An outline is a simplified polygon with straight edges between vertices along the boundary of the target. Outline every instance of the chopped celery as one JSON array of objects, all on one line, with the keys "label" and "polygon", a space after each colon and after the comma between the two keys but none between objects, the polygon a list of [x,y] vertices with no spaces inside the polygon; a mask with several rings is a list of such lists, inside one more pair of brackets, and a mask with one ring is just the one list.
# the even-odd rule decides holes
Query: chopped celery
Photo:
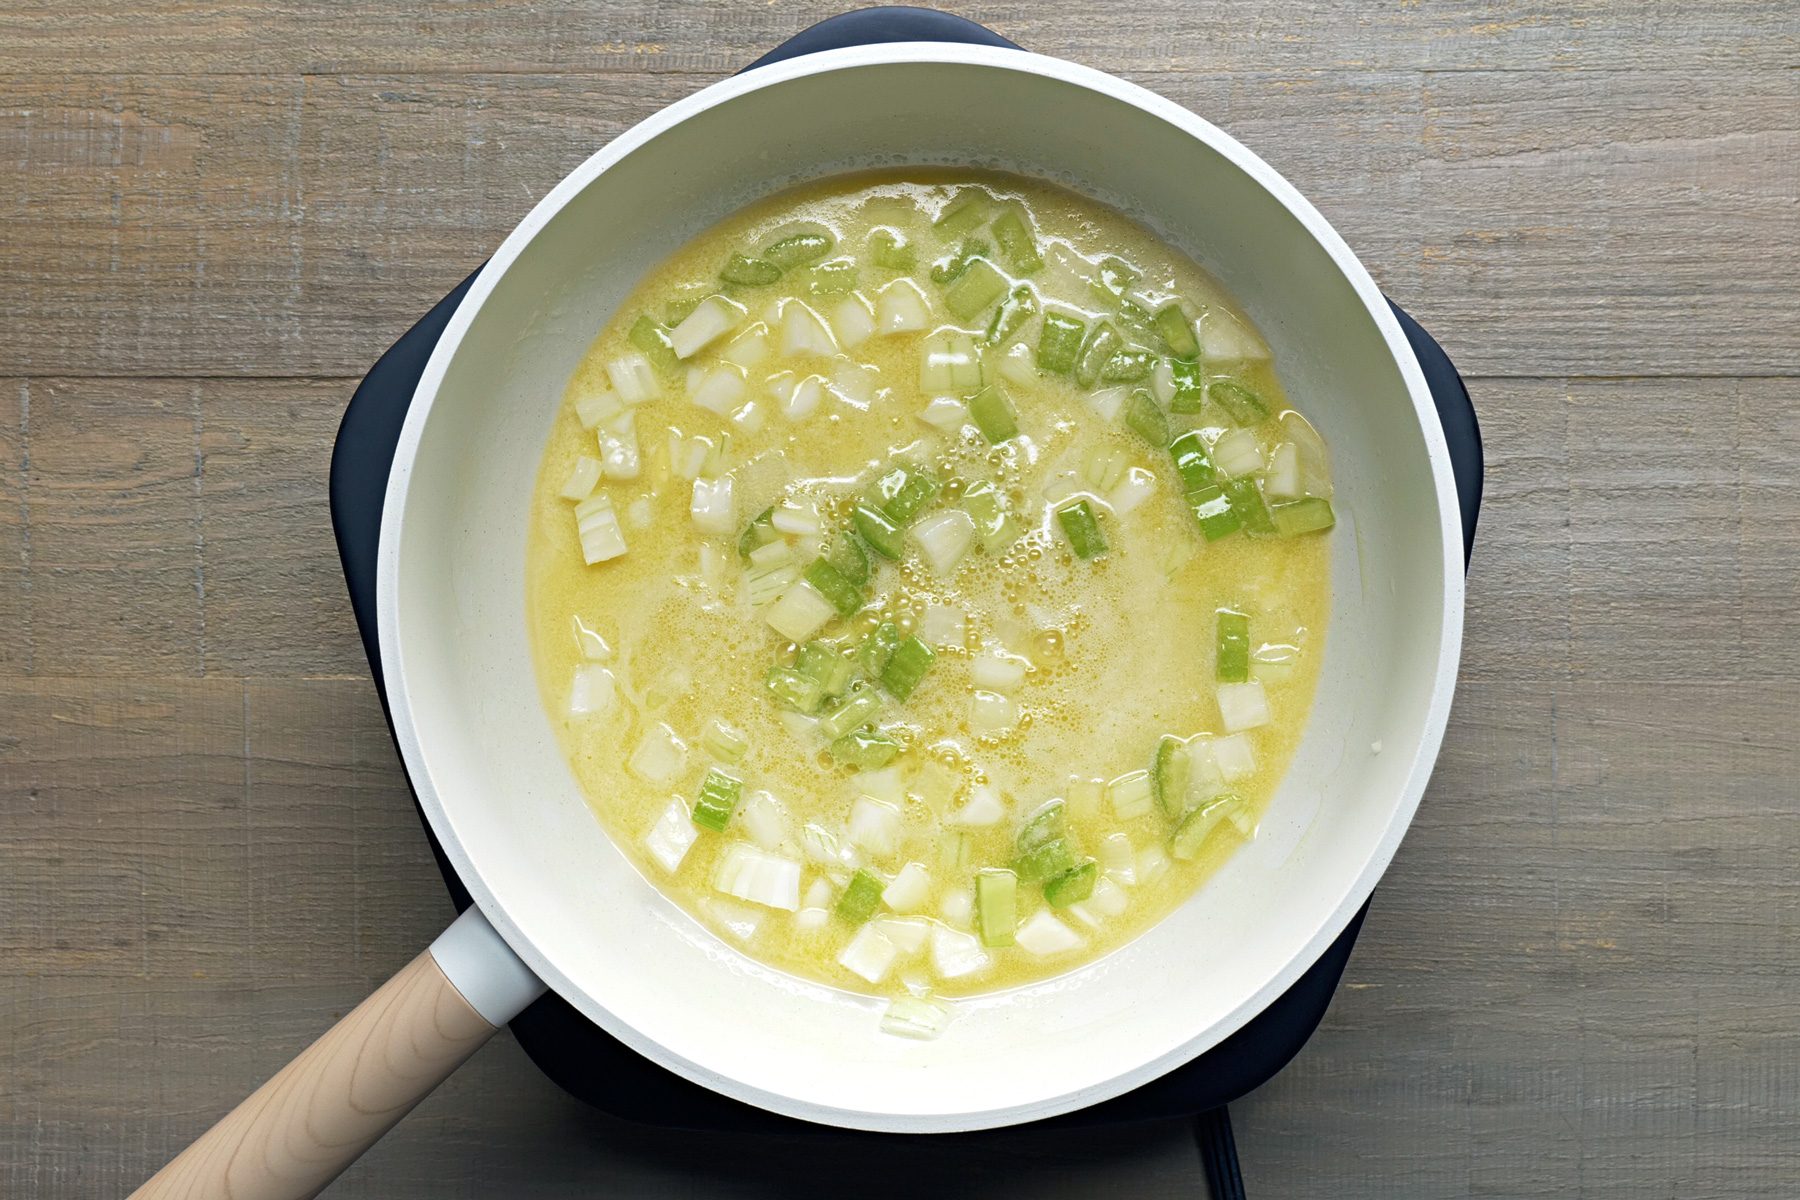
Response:
[{"label": "chopped celery", "polygon": [[1209,835],[1228,817],[1244,809],[1244,802],[1234,793],[1223,793],[1201,804],[1185,817],[1172,835],[1169,852],[1176,858],[1187,862],[1196,858]]},{"label": "chopped celery", "polygon": [[1117,352],[1102,367],[1100,377],[1104,382],[1115,383],[1133,382],[1145,379],[1151,374],[1155,364],[1155,357],[1151,352],[1140,347],[1128,345]]},{"label": "chopped celery", "polygon": [[1132,392],[1125,406],[1125,424],[1156,448],[1161,449],[1170,446],[1170,431],[1167,417],[1148,390],[1140,388]]},{"label": "chopped celery", "polygon": [[818,729],[825,738],[834,740],[874,720],[880,713],[882,705],[879,696],[866,687],[852,693],[836,708],[821,718]]},{"label": "chopped celery", "polygon": [[1029,285],[1021,284],[1012,289],[1007,298],[994,312],[983,340],[985,344],[991,347],[1002,345],[1009,341],[1038,310],[1036,293]]},{"label": "chopped celery", "polygon": [[694,824],[717,833],[724,831],[741,797],[742,781],[714,767],[709,771],[702,784],[691,816]]},{"label": "chopped celery", "polygon": [[835,905],[835,915],[853,925],[862,925],[873,915],[880,903],[881,893],[886,888],[881,879],[865,867],[856,871]]},{"label": "chopped celery", "polygon": [[852,615],[862,607],[863,597],[861,589],[849,581],[838,568],[822,556],[806,568],[802,577],[824,596],[842,617]]},{"label": "chopped celery", "polygon": [[835,296],[845,294],[857,288],[858,272],[855,262],[844,259],[819,264],[811,268],[805,275],[808,294],[815,296]]},{"label": "chopped celery", "polygon": [[1034,236],[1021,212],[1015,208],[1009,207],[991,222],[992,232],[1002,254],[1013,271],[1020,275],[1029,275],[1041,269],[1044,264]]},{"label": "chopped celery", "polygon": [[990,444],[997,444],[1007,441],[1019,433],[1016,411],[1006,393],[996,384],[984,388],[968,399],[967,404],[970,417]]},{"label": "chopped celery", "polygon": [[1092,895],[1098,875],[1097,863],[1090,859],[1046,882],[1043,889],[1046,901],[1051,907],[1061,908],[1084,901]]},{"label": "chopped celery", "polygon": [[747,560],[755,550],[762,546],[770,544],[780,539],[780,534],[773,527],[773,506],[767,508],[747,524],[738,541],[738,549],[741,557]]},{"label": "chopped celery", "polygon": [[1217,611],[1217,634],[1216,679],[1220,682],[1245,682],[1249,676],[1249,620],[1247,614],[1227,609]]},{"label": "chopped celery", "polygon": [[909,636],[897,644],[883,666],[880,676],[883,687],[898,699],[903,701],[909,698],[932,664],[936,653],[916,636]]},{"label": "chopped celery", "polygon": [[810,715],[817,712],[823,699],[823,688],[818,680],[792,667],[777,666],[770,669],[766,677],[766,685],[777,703],[788,709]]},{"label": "chopped celery", "polygon": [[778,240],[766,247],[760,257],[780,269],[809,264],[825,257],[835,247],[835,238],[823,231],[803,231]]},{"label": "chopped celery", "polygon": [[882,557],[892,560],[898,560],[903,556],[905,543],[903,530],[879,509],[866,505],[858,505],[854,510],[852,519],[857,532]]},{"label": "chopped celery", "polygon": [[1177,301],[1171,301],[1156,311],[1152,321],[1153,326],[1171,353],[1179,360],[1193,360],[1198,357],[1200,349],[1193,324]]},{"label": "chopped celery", "polygon": [[1257,393],[1237,382],[1227,379],[1215,379],[1208,385],[1207,394],[1224,409],[1234,422],[1241,426],[1249,426],[1259,423],[1270,415],[1268,406]]},{"label": "chopped celery", "polygon": [[982,944],[989,947],[1003,947],[1013,945],[1016,922],[1017,877],[1012,871],[999,868],[986,868],[976,874],[975,922]]},{"label": "chopped celery", "polygon": [[1186,809],[1190,764],[1184,739],[1165,734],[1159,740],[1154,758],[1151,778],[1154,797],[1164,813],[1172,819],[1179,817]]},{"label": "chopped celery", "polygon": [[801,646],[793,669],[817,681],[822,697],[835,697],[842,694],[848,686],[856,669],[848,656],[834,646],[820,641],[812,641]]},{"label": "chopped celery", "polygon": [[850,583],[857,588],[863,588],[868,583],[870,568],[867,553],[860,538],[853,533],[846,531],[834,537],[828,545],[823,557]]},{"label": "chopped celery", "polygon": [[1191,494],[1218,483],[1217,473],[1204,442],[1196,432],[1188,432],[1175,439],[1169,447],[1185,494]]},{"label": "chopped celery", "polygon": [[865,727],[847,733],[832,741],[829,748],[833,758],[857,770],[872,770],[885,766],[895,758],[901,749],[900,743],[884,732],[873,727]]},{"label": "chopped celery", "polygon": [[878,228],[870,236],[870,255],[875,266],[883,270],[909,272],[915,268],[917,263],[916,248],[901,235],[887,228]]},{"label": "chopped celery", "polygon": [[1241,516],[1232,505],[1223,488],[1216,483],[1188,492],[1187,500],[1199,522],[1206,540],[1215,541],[1239,530],[1243,524]]},{"label": "chopped celery", "polygon": [[896,623],[883,621],[869,634],[859,649],[858,654],[864,672],[871,678],[879,679],[886,668],[896,648],[903,638]]},{"label": "chopped celery", "polygon": [[711,720],[701,739],[701,746],[716,759],[734,764],[742,760],[749,747],[746,735],[739,729],[716,717]]},{"label": "chopped celery", "polygon": [[1226,496],[1232,508],[1237,514],[1244,528],[1251,533],[1268,534],[1276,532],[1271,517],[1256,480],[1252,477],[1246,476],[1227,480],[1223,485]]},{"label": "chopped celery", "polygon": [[680,361],[670,341],[667,329],[648,314],[641,314],[628,333],[629,342],[648,357],[658,372],[671,373],[679,369]]},{"label": "chopped celery", "polygon": [[1091,507],[1086,500],[1076,500],[1057,509],[1056,516],[1077,557],[1086,560],[1107,553],[1108,545]]},{"label": "chopped celery", "polygon": [[1192,414],[1202,410],[1205,388],[1199,363],[1177,359],[1170,363],[1173,385],[1173,394],[1170,401],[1170,411],[1177,413]]},{"label": "chopped celery", "polygon": [[763,259],[747,257],[741,253],[733,252],[719,273],[719,278],[725,283],[747,287],[767,286],[778,281],[782,274],[782,267]]},{"label": "chopped celery", "polygon": [[1122,335],[1109,321],[1101,320],[1088,335],[1075,366],[1075,376],[1077,383],[1084,387],[1090,387],[1100,380],[1103,369],[1125,345]]},{"label": "chopped celery", "polygon": [[980,481],[966,488],[963,497],[963,507],[975,521],[977,536],[985,550],[991,554],[996,554],[1007,548],[1021,535],[1020,524],[1008,509],[1004,499],[991,482]]},{"label": "chopped celery", "polygon": [[983,241],[967,240],[955,252],[936,261],[930,272],[930,279],[941,288],[948,288],[959,279],[978,260],[984,261],[992,249]]},{"label": "chopped celery", "polygon": [[1319,497],[1309,497],[1286,503],[1276,504],[1267,511],[1274,532],[1283,537],[1328,530],[1335,525],[1335,517],[1330,501]]},{"label": "chopped celery", "polygon": [[1036,809],[1020,827],[1015,843],[1020,852],[1028,851],[1060,837],[1065,826],[1066,806],[1062,799],[1053,799]]},{"label": "chopped celery", "polygon": [[969,261],[966,266],[945,289],[943,298],[946,310],[959,322],[969,321],[1005,295],[1009,286],[1006,276],[984,258],[976,257]]},{"label": "chopped celery", "polygon": [[901,466],[895,468],[877,480],[871,500],[877,502],[882,513],[898,528],[906,528],[937,493],[940,487],[937,481],[920,469]]},{"label": "chopped celery", "polygon": [[952,238],[974,229],[984,222],[991,207],[992,199],[985,190],[975,187],[968,187],[959,192],[942,211],[934,222],[934,227],[944,238]]},{"label": "chopped celery", "polygon": [[1121,297],[1142,278],[1141,272],[1127,262],[1115,256],[1108,256],[1100,261],[1100,286],[1113,297]]},{"label": "chopped celery", "polygon": [[1065,838],[1057,837],[1033,848],[1021,852],[1012,864],[1014,872],[1025,882],[1040,882],[1054,878],[1075,868],[1076,864],[1073,852]]},{"label": "chopped celery", "polygon": [[1078,362],[1081,347],[1086,335],[1086,326],[1083,321],[1058,312],[1046,312],[1037,349],[1036,360],[1039,368],[1052,373],[1066,375],[1072,372]]}]

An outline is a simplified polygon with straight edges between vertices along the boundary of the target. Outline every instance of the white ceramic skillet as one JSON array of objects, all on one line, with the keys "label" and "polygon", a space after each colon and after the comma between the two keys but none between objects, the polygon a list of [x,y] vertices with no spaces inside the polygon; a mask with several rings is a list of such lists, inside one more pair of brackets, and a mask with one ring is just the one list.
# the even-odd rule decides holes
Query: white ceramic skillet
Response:
[{"label": "white ceramic skillet", "polygon": [[[1254,153],[1186,110],[1108,74],[1021,51],[934,43],[895,43],[810,54],[720,82],[642,122],[581,165],[532,210],[484,268],[438,343],[407,416],[385,500],[379,563],[379,640],[398,741],[429,821],[476,904],[414,962],[148,1184],[146,1194],[306,1195],[321,1187],[547,985],[620,1040],[670,1070],[743,1101],[814,1122],[901,1133],[969,1130],[1044,1118],[1118,1095],[1212,1048],[1287,988],[1339,933],[1371,893],[1418,805],[1447,723],[1464,611],[1460,532],[1449,459],[1417,361],[1368,273],[1317,211]],[[1115,205],[1199,260],[1239,299],[1271,343],[1286,390],[1320,427],[1333,451],[1339,525],[1332,535],[1334,601],[1317,704],[1296,759],[1255,839],[1181,909],[1124,949],[1057,979],[964,1003],[941,1038],[923,1043],[878,1034],[880,1004],[758,965],[696,924],[640,876],[597,824],[565,764],[539,700],[525,624],[524,543],[533,480],[563,385],[592,338],[645,271],[724,215],[783,186],[861,167],[898,164],[981,165],[1048,178]]]}]

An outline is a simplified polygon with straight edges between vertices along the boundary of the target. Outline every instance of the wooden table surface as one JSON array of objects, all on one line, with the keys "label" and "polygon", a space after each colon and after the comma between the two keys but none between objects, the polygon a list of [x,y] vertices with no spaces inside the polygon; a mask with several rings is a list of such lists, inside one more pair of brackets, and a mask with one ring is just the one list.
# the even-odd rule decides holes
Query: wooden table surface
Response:
[{"label": "wooden table surface", "polygon": [[[1488,473],[1457,706],[1432,789],[1381,888],[1331,1015],[1285,1074],[1232,1109],[1252,1194],[1283,1197],[1444,1196],[1795,1197],[1800,1183],[1800,503],[1800,9],[1790,2],[1383,4],[1152,0],[1081,6],[984,0],[966,11],[1023,44],[1139,80],[1235,133],[1301,187],[1464,369],[1485,429]],[[835,5],[349,0],[0,0],[0,690],[0,1196],[89,1197],[126,1192],[427,941],[449,914],[369,682],[329,535],[324,481],[335,424],[358,376],[567,170],[630,124],[732,70]],[[336,1185],[336,1196],[655,1196],[1200,1195],[1195,1153],[1182,1126],[932,1141],[693,1138],[609,1122],[560,1094],[501,1037]]]}]

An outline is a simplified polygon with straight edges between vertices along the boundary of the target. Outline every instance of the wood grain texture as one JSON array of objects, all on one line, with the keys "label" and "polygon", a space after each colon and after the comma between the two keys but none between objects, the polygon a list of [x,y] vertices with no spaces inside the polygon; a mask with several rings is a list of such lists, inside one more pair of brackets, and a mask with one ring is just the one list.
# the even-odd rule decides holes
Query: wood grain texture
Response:
[{"label": "wood grain texture", "polygon": [[[1791,1197],[1800,1193],[1800,876],[1800,649],[1800,181],[1800,10],[1781,4],[1188,4],[1152,0],[1103,9],[983,2],[966,11],[1037,49],[1126,73],[1237,133],[1300,186],[1469,374],[1489,457],[1457,707],[1431,791],[1379,893],[1331,1016],[1295,1064],[1233,1112],[1251,1188],[1279,1197]],[[621,129],[829,11],[823,4],[293,3],[0,3],[0,624],[0,1193],[54,1198],[125,1194],[427,943],[450,915],[368,681],[329,537],[324,490],[330,438],[357,375],[568,169]],[[623,1126],[587,1111],[544,1081],[503,1034],[332,1187],[332,1196],[810,1196],[851,1178],[866,1195],[1195,1196],[1201,1178],[1183,1126],[942,1139],[709,1138]]]},{"label": "wood grain texture", "polygon": [[131,1194],[136,1200],[302,1200],[316,1195],[493,1035],[496,1030],[462,996],[426,950],[421,953]]}]

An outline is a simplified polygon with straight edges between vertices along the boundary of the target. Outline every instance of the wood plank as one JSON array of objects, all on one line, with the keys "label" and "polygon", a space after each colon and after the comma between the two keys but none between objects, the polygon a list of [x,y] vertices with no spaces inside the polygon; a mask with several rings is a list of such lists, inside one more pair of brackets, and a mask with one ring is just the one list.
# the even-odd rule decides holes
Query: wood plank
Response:
[{"label": "wood plank", "polygon": [[[619,70],[720,73],[738,69],[796,31],[846,8],[829,0],[725,8],[631,0],[616,4],[534,3],[524,10],[492,0],[463,4],[432,0],[395,9],[331,2],[275,9],[249,0],[213,0],[202,7],[158,0],[70,8],[42,0],[13,0],[0,22],[0,72],[63,72],[71,62],[96,73],[138,69],[147,60],[174,74],[230,70],[249,74],[360,71],[402,72]],[[1643,19],[1628,5],[1446,2],[1427,5],[1367,6],[1340,0],[1322,4],[1228,0],[1201,8],[1171,0],[1151,0],[1112,10],[1098,23],[1089,10],[1028,4],[1020,0],[986,0],[953,8],[1032,49],[1112,70],[1179,69],[1212,75],[1257,66],[1371,68],[1584,68],[1637,71],[1789,66],[1800,51],[1800,25],[1786,6],[1731,0],[1658,7],[1654,21]]]}]

